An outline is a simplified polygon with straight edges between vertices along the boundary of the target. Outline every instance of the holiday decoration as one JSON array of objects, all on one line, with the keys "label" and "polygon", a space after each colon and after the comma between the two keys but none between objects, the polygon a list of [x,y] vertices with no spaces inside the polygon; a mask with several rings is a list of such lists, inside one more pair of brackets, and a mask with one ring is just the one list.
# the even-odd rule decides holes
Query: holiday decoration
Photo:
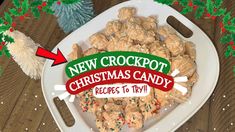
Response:
[{"label": "holiday decoration", "polygon": [[[8,34],[5,33],[8,32],[13,32],[18,23],[17,23],[13,21],[13,17],[17,17],[21,20],[19,21],[24,21],[26,17],[30,17],[30,13],[29,13],[30,11],[35,18],[39,18],[40,16],[40,12],[44,12],[49,14],[53,14],[53,12],[50,7],[57,0],[48,0],[48,2],[37,1],[21,0],[12,0],[14,7],[9,9],[6,13],[5,11],[3,18],[0,18],[0,58],[2,55],[6,55],[9,58],[11,58],[11,53],[10,55],[8,47],[10,47],[10,44],[14,43],[14,39]],[[34,76],[34,72],[32,76],[30,77],[39,78],[38,76]],[[24,50],[20,51],[20,52],[24,53],[25,52]],[[21,60],[23,59],[17,58]],[[25,71],[26,73],[27,75],[27,71]]]},{"label": "holiday decoration", "polygon": [[[26,16],[27,17],[32,17],[39,18],[41,13],[43,12],[49,14],[54,14],[58,16],[59,25],[67,32],[74,30],[92,18],[93,14],[92,10],[92,2],[89,0],[35,0],[31,1],[27,0],[12,0],[14,7],[9,9],[8,11],[4,13],[4,15],[0,20],[0,58],[3,54],[9,58],[12,56],[9,52],[8,48],[10,44],[14,43],[14,39],[5,32],[13,32],[18,24],[18,23],[14,22],[13,19],[14,17],[18,17],[20,21],[25,21]],[[70,17],[67,19],[64,16],[65,14],[69,16],[73,16],[75,17],[72,21],[68,19],[69,19],[74,18],[72,17]],[[64,20],[65,20],[69,22],[71,23],[64,23]],[[52,4],[53,6],[55,11],[55,13],[52,9]],[[69,26],[64,25],[64,24],[68,24]],[[2,74],[2,70],[0,67],[1,72]],[[72,13],[75,12],[77,13]]]},{"label": "holiday decoration", "polygon": [[64,31],[66,33],[76,30],[76,29],[84,24],[93,18],[93,8],[92,1],[90,0],[82,0],[79,2],[80,1],[70,4],[62,4],[54,3],[52,6],[52,10],[54,11],[54,15],[57,16],[59,25]]},{"label": "holiday decoration", "polygon": [[[222,34],[224,35],[220,40],[221,43],[227,46],[227,50],[225,52],[225,56],[226,58],[231,57],[235,57],[235,43],[234,45],[235,39],[235,18],[232,18],[231,13],[231,11],[227,11],[225,7],[224,9],[222,6],[223,2],[222,0],[213,0],[215,1],[209,0],[204,1],[200,0],[194,0],[190,1],[186,0],[155,0],[155,1],[163,4],[172,5],[178,5],[182,6],[182,10],[181,12],[182,14],[186,14],[190,12],[195,11],[195,18],[198,19],[202,17],[208,18],[214,20],[218,17],[222,17],[223,19],[223,21],[219,24],[221,31]],[[234,74],[235,72],[235,65],[234,67]]]},{"label": "holiday decoration", "polygon": [[[58,22],[60,26],[65,32],[69,32],[74,30],[88,21],[92,18],[93,14],[92,4],[91,0],[36,0],[32,1],[26,0],[12,0],[14,7],[8,10],[10,11],[4,13],[4,17],[0,19],[0,56],[5,55],[10,58],[10,54],[7,47],[8,44],[14,43],[14,39],[10,36],[9,36],[4,33],[7,31],[13,32],[18,23],[14,22],[13,21],[12,17],[19,17],[20,21],[24,21],[26,17],[30,17],[31,15],[36,18],[40,18],[40,13],[43,12],[50,14],[55,14],[58,18]],[[231,11],[227,11],[227,9],[222,7],[223,1],[221,0],[205,0],[207,1],[197,0],[155,0],[155,1],[163,4],[172,5],[179,5],[183,7],[181,13],[186,14],[190,12],[195,11],[195,18],[199,19],[199,18],[203,17],[208,18],[214,20],[218,17],[222,17],[223,21],[219,24],[221,31],[224,35],[221,39],[221,44],[226,44],[227,48],[225,55],[226,58],[235,56],[235,43],[234,45],[235,37],[235,19],[231,15]],[[235,65],[234,70],[235,72]]]},{"label": "holiday decoration", "polygon": [[35,56],[36,51],[38,47],[41,45],[35,43],[31,38],[27,37],[22,33],[18,31],[13,31],[15,32],[8,32],[7,34],[13,37],[15,41],[15,43],[13,44],[7,45],[7,48],[12,56],[15,62],[20,66],[24,73],[34,79],[40,79],[45,59]]}]

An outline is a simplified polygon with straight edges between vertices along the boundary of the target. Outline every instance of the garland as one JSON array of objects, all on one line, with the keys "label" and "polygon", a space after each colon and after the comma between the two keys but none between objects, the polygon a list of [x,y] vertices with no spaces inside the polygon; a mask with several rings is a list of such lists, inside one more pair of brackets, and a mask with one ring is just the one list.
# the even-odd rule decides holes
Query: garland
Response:
[{"label": "garland", "polygon": [[[155,1],[163,4],[172,5],[181,5],[183,8],[181,12],[183,14],[185,14],[195,11],[195,18],[198,19],[202,18],[203,17],[209,18],[213,20],[214,20],[218,17],[222,17],[223,18],[222,22],[219,23],[219,25],[221,32],[224,35],[220,38],[220,42],[225,45],[227,46],[227,48],[224,54],[225,56],[225,58],[234,57],[235,57],[235,18],[232,18],[231,15],[231,11],[227,11],[227,9],[222,7],[223,1],[224,0],[190,0],[155,0]],[[235,76],[235,66],[233,66],[233,71]]]},{"label": "garland", "polygon": [[62,3],[66,4],[70,4],[75,3],[81,1],[79,0],[61,0],[62,2]]},{"label": "garland", "polygon": [[[40,13],[43,12],[47,14],[53,14],[54,12],[51,7],[55,2],[59,5],[64,4],[70,4],[75,3],[81,1],[79,0],[12,0],[14,7],[9,9],[8,11],[4,12],[4,16],[2,17],[0,17],[0,57],[4,55],[8,57],[9,58],[11,58],[11,55],[7,47],[8,44],[11,44],[15,42],[13,38],[5,33],[9,32],[13,32],[14,31],[16,26],[17,26],[17,23],[13,21],[13,17],[14,18],[18,17],[20,21],[24,21],[26,17],[27,18],[30,17],[30,11],[32,15],[32,17],[39,19],[40,17]],[[0,66],[0,73],[2,73],[2,70]]]},{"label": "garland", "polygon": [[54,13],[51,7],[55,1],[59,6],[61,3],[66,4],[70,4],[81,1],[79,0],[46,0],[48,1],[38,0],[33,1],[25,0],[12,0],[14,7],[5,12],[3,17],[1,18],[0,19],[0,58],[2,55],[6,55],[9,59],[11,56],[8,49],[7,48],[7,44],[9,44],[14,43],[14,39],[10,36],[6,35],[7,30],[8,31],[12,32],[14,31],[17,24],[16,22],[13,22],[13,17],[18,17],[20,21],[24,21],[26,19],[24,18],[30,17],[30,12],[32,13],[32,17],[37,18],[41,17],[40,16],[40,12],[43,12],[48,14],[52,14]]}]

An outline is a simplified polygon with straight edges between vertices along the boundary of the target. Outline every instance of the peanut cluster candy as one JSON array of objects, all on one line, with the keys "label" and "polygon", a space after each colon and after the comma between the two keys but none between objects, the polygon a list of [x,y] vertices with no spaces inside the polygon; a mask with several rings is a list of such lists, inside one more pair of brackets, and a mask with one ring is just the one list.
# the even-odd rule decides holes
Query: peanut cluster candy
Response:
[{"label": "peanut cluster candy", "polygon": [[175,30],[169,26],[159,26],[158,23],[157,17],[151,16],[148,17],[136,16],[137,10],[132,7],[124,7],[119,10],[118,19],[108,22],[104,30],[93,35],[89,39],[92,48],[82,52],[80,47],[77,45],[73,45],[73,50],[69,57],[74,60],[83,56],[86,56],[106,51],[130,51],[150,54],[167,59],[171,64],[171,70],[170,75],[174,70],[178,70],[181,72],[176,76],[187,76],[188,81],[183,83],[177,83],[187,88],[187,93],[183,95],[181,92],[174,88],[168,92],[164,92],[155,88],[152,88],[150,94],[145,97],[115,98],[104,98],[98,99],[93,96],[92,90],[84,91],[77,96],[80,98],[80,106],[84,112],[90,112],[96,114],[96,125],[100,132],[119,132],[125,123],[131,128],[139,129],[143,127],[145,121],[154,116],[158,116],[160,109],[173,104],[185,102],[190,96],[192,91],[192,86],[197,82],[198,76],[196,69],[196,54],[195,45],[191,42],[185,41],[179,36],[177,34]]}]

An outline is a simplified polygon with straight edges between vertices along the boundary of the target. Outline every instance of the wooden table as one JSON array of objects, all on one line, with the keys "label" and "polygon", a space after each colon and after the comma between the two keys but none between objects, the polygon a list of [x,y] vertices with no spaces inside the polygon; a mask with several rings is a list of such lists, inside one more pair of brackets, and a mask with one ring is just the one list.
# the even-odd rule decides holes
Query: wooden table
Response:
[{"label": "wooden table", "polygon": [[[40,80],[32,80],[24,74],[15,62],[5,57],[0,57],[0,64],[4,71],[3,75],[0,78],[0,131],[8,132],[35,131],[50,132],[59,131],[59,130],[52,117],[47,107],[43,97],[40,82]],[[231,58],[227,59],[224,58],[225,47],[219,43],[219,38],[221,34],[217,24],[221,21],[219,17],[214,21],[210,19],[205,19],[195,20],[192,14],[188,14],[187,17],[194,22],[206,32],[213,41],[219,53],[221,66],[220,77],[216,89],[211,97],[197,113],[181,127],[176,131],[181,132],[189,131],[192,132],[207,132],[214,131],[223,132],[228,131],[235,132],[235,90],[234,77],[232,71],[232,67],[235,63],[234,59]],[[42,14],[41,19],[38,20],[30,18],[22,23],[18,19],[14,19],[17,23],[17,29],[29,36],[36,42],[41,44],[45,48],[50,50],[67,35],[59,28],[55,17],[51,15]],[[125,0],[94,0],[95,13],[98,14],[110,7]],[[12,7],[10,0],[6,0],[0,7],[0,15],[3,16],[3,12]],[[235,9],[230,6],[235,3],[233,0],[226,0],[224,3],[228,10]],[[175,7],[173,8],[180,9],[179,7]]]}]

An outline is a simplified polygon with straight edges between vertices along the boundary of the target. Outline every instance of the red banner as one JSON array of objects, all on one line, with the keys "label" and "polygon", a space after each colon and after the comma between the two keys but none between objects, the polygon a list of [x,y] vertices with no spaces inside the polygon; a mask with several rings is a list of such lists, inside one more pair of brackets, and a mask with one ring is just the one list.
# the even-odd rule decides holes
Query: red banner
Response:
[{"label": "red banner", "polygon": [[102,68],[97,70],[93,70],[88,72],[86,72],[67,81],[66,86],[67,91],[71,94],[75,95],[83,91],[85,91],[94,87],[98,85],[110,84],[121,83],[143,83],[147,84],[151,87],[159,89],[163,91],[168,91],[172,89],[174,84],[174,79],[170,76],[164,74],[160,72],[156,72],[156,71],[145,68],[126,66],[116,66],[114,67]]}]

